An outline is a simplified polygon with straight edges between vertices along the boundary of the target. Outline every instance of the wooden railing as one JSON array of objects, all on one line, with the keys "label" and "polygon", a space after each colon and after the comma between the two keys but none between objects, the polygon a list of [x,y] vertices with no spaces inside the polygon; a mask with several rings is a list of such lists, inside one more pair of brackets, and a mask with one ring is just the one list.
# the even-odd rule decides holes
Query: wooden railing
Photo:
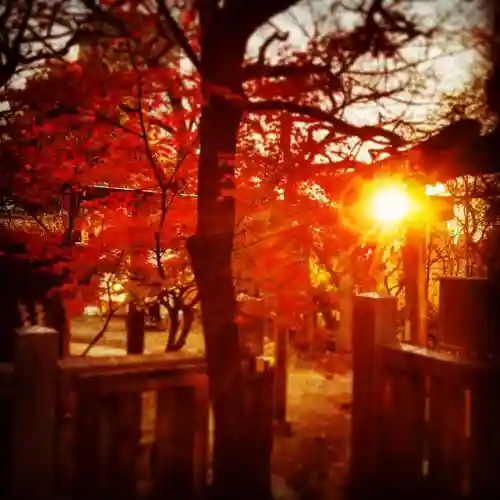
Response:
[{"label": "wooden railing", "polygon": [[153,492],[156,498],[200,499],[206,486],[209,406],[205,365],[203,359],[173,355],[144,355],[110,358],[79,358],[57,359],[57,332],[43,327],[31,327],[18,334],[14,363],[0,365],[0,498],[47,500],[57,498],[91,499],[107,498],[136,499]]},{"label": "wooden railing", "polygon": [[385,464],[378,476],[383,483],[405,497],[412,491],[432,494],[438,498],[500,498],[498,475],[500,471],[500,410],[498,394],[500,379],[500,366],[487,362],[475,362],[411,346],[380,346],[379,354],[381,358],[376,389],[381,402],[379,418],[379,463]]},{"label": "wooden railing", "polygon": [[359,498],[365,498],[367,494],[399,499],[458,499],[462,498],[487,499],[500,498],[500,382],[500,366],[496,362],[467,359],[429,349],[396,343],[395,304],[390,298],[357,297],[355,306],[354,321],[352,448],[351,483]]}]

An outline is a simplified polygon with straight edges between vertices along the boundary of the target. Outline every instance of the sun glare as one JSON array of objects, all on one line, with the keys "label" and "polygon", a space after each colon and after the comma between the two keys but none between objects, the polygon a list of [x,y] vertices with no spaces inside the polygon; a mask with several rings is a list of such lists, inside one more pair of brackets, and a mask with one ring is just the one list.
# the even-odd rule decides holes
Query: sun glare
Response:
[{"label": "sun glare", "polygon": [[395,223],[401,221],[409,214],[411,207],[410,197],[403,187],[395,185],[391,185],[376,189],[372,195],[370,206],[371,216],[381,223]]},{"label": "sun glare", "polygon": [[429,196],[450,196],[450,194],[447,189],[446,185],[442,183],[437,183],[434,185],[426,185],[425,188],[425,194]]}]

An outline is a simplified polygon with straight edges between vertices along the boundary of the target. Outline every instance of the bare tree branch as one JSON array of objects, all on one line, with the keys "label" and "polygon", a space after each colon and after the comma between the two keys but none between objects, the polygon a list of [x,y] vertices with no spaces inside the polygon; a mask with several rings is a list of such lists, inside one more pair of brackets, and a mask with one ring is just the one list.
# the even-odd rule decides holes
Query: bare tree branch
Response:
[{"label": "bare tree branch", "polygon": [[105,334],[112,319],[119,308],[110,308],[106,315],[105,321],[101,329],[91,340],[80,355],[81,357],[85,357],[90,351],[101,339]]},{"label": "bare tree branch", "polygon": [[81,9],[77,12],[71,11],[71,2],[67,0],[61,0],[46,3],[41,0],[16,1],[12,0],[4,2],[4,8],[0,17],[0,87],[4,86],[24,67],[29,66],[36,62],[65,56],[74,45],[78,43],[85,31],[82,26],[89,14],[86,9]]},{"label": "bare tree branch", "polygon": [[259,51],[258,64],[260,65],[264,65],[266,60],[266,54],[267,50],[273,42],[278,41],[285,41],[289,38],[289,33],[287,33],[276,31],[267,38],[263,43]]},{"label": "bare tree branch", "polygon": [[262,78],[292,77],[299,76],[306,76],[315,75],[324,76],[330,80],[334,79],[339,80],[330,71],[328,67],[326,66],[315,64],[301,64],[301,65],[292,63],[288,64],[272,65],[257,63],[252,63],[244,66],[242,70],[242,76],[244,80],[250,80]]},{"label": "bare tree branch", "polygon": [[245,110],[252,113],[285,111],[331,124],[334,128],[332,133],[358,137],[366,141],[375,141],[377,137],[385,139],[392,147],[400,147],[406,143],[398,134],[375,126],[358,126],[349,124],[327,112],[315,107],[307,106],[292,102],[277,100],[266,100],[268,101],[250,102],[245,106]]},{"label": "bare tree branch", "polygon": [[157,3],[159,12],[163,17],[171,32],[173,37],[183,50],[191,62],[198,71],[200,71],[200,60],[194,51],[185,34],[174,19],[164,1],[165,0],[157,0]]}]

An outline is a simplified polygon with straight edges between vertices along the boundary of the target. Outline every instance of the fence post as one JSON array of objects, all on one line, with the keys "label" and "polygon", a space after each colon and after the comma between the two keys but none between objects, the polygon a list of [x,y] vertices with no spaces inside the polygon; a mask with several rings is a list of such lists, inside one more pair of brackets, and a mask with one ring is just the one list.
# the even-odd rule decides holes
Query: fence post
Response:
[{"label": "fence post", "polygon": [[377,372],[378,358],[378,347],[380,343],[385,342],[396,341],[396,323],[397,303],[394,297],[369,294],[363,294],[354,297],[353,322],[353,389],[352,430],[351,435],[352,443],[351,474],[352,486],[357,490],[360,486],[363,491],[352,491],[363,499],[365,493],[370,492],[377,479],[377,406],[377,390],[378,376]]},{"label": "fence post", "polygon": [[14,389],[12,423],[12,443],[10,485],[12,500],[52,500],[55,495],[55,466],[56,448],[55,444],[56,428],[56,408],[59,334],[55,329],[37,325],[23,328],[16,332],[14,355]]},{"label": "fence post", "polygon": [[274,402],[274,421],[275,431],[279,434],[287,436],[291,434],[291,425],[287,418],[287,403],[288,381],[288,359],[289,329],[281,325],[274,323],[275,359],[274,382],[273,394]]},{"label": "fence post", "polygon": [[254,490],[250,496],[247,491],[245,498],[253,498],[261,500],[268,500],[271,489],[271,459],[273,440],[273,380],[276,370],[262,357],[258,357],[255,366],[250,368],[244,375],[245,379],[245,398],[246,412],[254,417],[248,420],[248,426],[247,444],[250,448],[248,455],[249,460],[248,465],[253,481]]},{"label": "fence post", "polygon": [[494,354],[490,352],[491,342],[497,334],[496,328],[492,328],[493,312],[498,310],[491,300],[492,285],[487,278],[477,277],[462,277],[448,276],[439,278],[440,287],[439,300],[439,326],[438,343],[451,350],[455,349],[468,356],[485,359]]},{"label": "fence post", "polygon": [[[196,435],[198,431],[199,413],[200,409],[198,405],[199,401],[196,396],[196,387],[191,385],[182,385],[169,387],[159,390],[157,398],[156,439],[152,469],[155,491],[159,498],[169,498],[173,500],[179,500],[185,498],[196,498],[199,493],[195,468]],[[205,407],[200,411],[206,411]]]}]

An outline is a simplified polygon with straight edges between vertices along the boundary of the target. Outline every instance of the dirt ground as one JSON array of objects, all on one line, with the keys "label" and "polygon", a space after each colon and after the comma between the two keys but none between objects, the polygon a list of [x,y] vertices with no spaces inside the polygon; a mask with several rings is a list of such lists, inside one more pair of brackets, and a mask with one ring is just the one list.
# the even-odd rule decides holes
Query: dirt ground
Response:
[{"label": "dirt ground", "polygon": [[327,375],[312,367],[291,367],[289,375],[288,414],[292,429],[292,437],[276,436],[273,458],[273,473],[284,479],[294,494],[284,498],[293,498],[299,500],[336,500],[344,497],[343,493],[346,485],[349,456],[350,415],[349,408],[351,397],[351,373]]},{"label": "dirt ground", "polygon": [[[103,323],[102,317],[80,317],[73,320],[71,326],[72,341],[71,350],[72,354],[80,354],[93,337],[100,331]],[[116,354],[117,353],[125,348],[124,318],[114,318],[110,322],[104,336],[89,353],[94,356]],[[164,351],[167,340],[167,336],[166,332],[146,332],[145,343],[145,353],[160,353]],[[187,340],[186,351],[195,355],[203,355],[204,351],[204,347],[203,338],[199,327],[193,329]]]},{"label": "dirt ground", "polygon": [[[339,500],[343,498],[347,477],[349,458],[350,413],[352,375],[349,361],[334,355],[318,352],[313,355],[302,355],[292,354],[289,361],[288,398],[288,417],[292,432],[290,436],[276,435],[273,456],[273,487],[275,500]],[[116,318],[111,324],[104,337],[92,351],[91,355],[115,355],[124,353],[124,321]],[[72,352],[76,355],[81,353],[86,344],[100,329],[100,318],[79,318],[72,323]],[[167,335],[159,332],[146,333],[146,353],[163,352]],[[190,335],[185,351],[190,353],[203,355],[204,349],[202,333],[196,328]]]}]

